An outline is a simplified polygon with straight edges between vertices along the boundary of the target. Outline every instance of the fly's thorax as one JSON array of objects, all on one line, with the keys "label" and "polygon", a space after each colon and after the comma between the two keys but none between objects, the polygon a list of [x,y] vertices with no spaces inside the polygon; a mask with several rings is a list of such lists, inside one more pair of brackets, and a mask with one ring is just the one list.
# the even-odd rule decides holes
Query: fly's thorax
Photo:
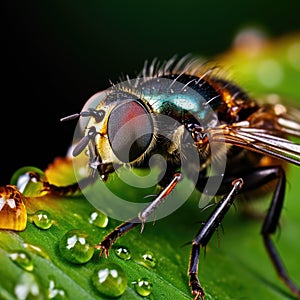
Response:
[{"label": "fly's thorax", "polygon": [[214,126],[218,123],[216,111],[223,103],[218,91],[211,86],[204,78],[185,74],[173,74],[155,78],[151,78],[142,83],[142,85],[138,88],[141,90],[143,98],[148,102],[154,112],[168,116],[183,124],[193,121],[197,123],[202,123],[202,127],[209,127]]}]

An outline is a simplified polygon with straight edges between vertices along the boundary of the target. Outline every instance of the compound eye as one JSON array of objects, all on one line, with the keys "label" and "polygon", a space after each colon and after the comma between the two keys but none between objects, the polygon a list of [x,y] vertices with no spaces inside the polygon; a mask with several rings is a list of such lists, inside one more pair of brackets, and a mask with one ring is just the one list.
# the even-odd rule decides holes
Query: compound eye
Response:
[{"label": "compound eye", "polygon": [[134,161],[143,154],[144,154],[152,140],[153,132],[153,122],[150,114],[143,105],[133,99],[132,101],[128,101],[117,106],[111,111],[108,122],[108,137],[113,152],[119,160],[126,163]]}]

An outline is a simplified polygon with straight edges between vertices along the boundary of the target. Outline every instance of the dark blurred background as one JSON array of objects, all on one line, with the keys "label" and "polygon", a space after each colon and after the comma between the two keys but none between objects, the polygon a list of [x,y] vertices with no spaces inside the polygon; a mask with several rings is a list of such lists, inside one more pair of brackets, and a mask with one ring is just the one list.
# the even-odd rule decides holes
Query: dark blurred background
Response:
[{"label": "dark blurred background", "polygon": [[299,3],[293,0],[279,1],[262,0],[243,1],[205,1],[195,0],[181,1],[177,0],[127,1],[39,0],[27,1],[4,0],[2,35],[2,58],[1,71],[2,75],[0,133],[1,146],[0,167],[0,185],[7,184],[15,170],[24,166],[31,165],[44,169],[56,156],[64,156],[72,140],[76,121],[61,123],[60,118],[79,111],[87,99],[96,92],[109,87],[109,80],[117,81],[122,74],[136,75],[142,67],[145,59],[151,60],[156,57],[162,60],[167,59],[175,54],[182,55],[190,53],[211,57],[229,49],[237,32],[244,27],[255,26],[261,29],[270,37],[276,37],[300,29],[299,10]]}]

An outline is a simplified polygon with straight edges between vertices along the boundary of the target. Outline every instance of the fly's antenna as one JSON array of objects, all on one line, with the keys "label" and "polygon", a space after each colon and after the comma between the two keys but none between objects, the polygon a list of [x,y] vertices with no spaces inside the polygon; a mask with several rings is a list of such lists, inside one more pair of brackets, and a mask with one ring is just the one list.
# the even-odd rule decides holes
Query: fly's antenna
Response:
[{"label": "fly's antenna", "polygon": [[[106,112],[103,110],[97,110],[93,108],[89,108],[88,110],[73,114],[66,117],[61,118],[60,121],[67,121],[79,118],[80,117],[92,117],[94,118],[96,123],[98,123],[102,121]],[[73,150],[72,154],[73,156],[77,156],[88,146],[89,142],[94,140],[96,135],[98,134],[95,127],[93,125],[89,130],[87,134],[80,140]]]},{"label": "fly's antenna", "polygon": [[96,130],[96,129],[93,125],[89,130],[87,134],[80,140],[73,150],[72,154],[75,158],[77,156],[86,148],[90,141],[93,141],[98,133]]},{"label": "fly's antenna", "polygon": [[83,112],[73,114],[66,117],[61,118],[60,121],[67,121],[79,118],[80,117],[94,117],[97,123],[102,121],[104,117],[105,113],[105,111],[103,110],[97,110],[93,108],[90,108],[86,111],[81,111]]},{"label": "fly's antenna", "polygon": [[67,121],[75,119],[80,117],[80,113],[76,113],[62,118],[59,120],[61,121],[64,122],[62,121]]}]

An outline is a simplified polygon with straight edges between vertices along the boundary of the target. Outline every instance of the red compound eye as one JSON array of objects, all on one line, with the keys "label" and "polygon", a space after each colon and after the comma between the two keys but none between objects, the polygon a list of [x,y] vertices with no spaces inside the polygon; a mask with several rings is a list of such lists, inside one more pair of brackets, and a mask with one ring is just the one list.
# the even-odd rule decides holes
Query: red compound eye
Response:
[{"label": "red compound eye", "polygon": [[153,125],[151,116],[144,106],[135,100],[128,101],[117,106],[111,111],[108,122],[108,136],[110,144],[114,153],[119,160],[126,163],[134,161],[146,151],[151,141],[153,133]]}]

